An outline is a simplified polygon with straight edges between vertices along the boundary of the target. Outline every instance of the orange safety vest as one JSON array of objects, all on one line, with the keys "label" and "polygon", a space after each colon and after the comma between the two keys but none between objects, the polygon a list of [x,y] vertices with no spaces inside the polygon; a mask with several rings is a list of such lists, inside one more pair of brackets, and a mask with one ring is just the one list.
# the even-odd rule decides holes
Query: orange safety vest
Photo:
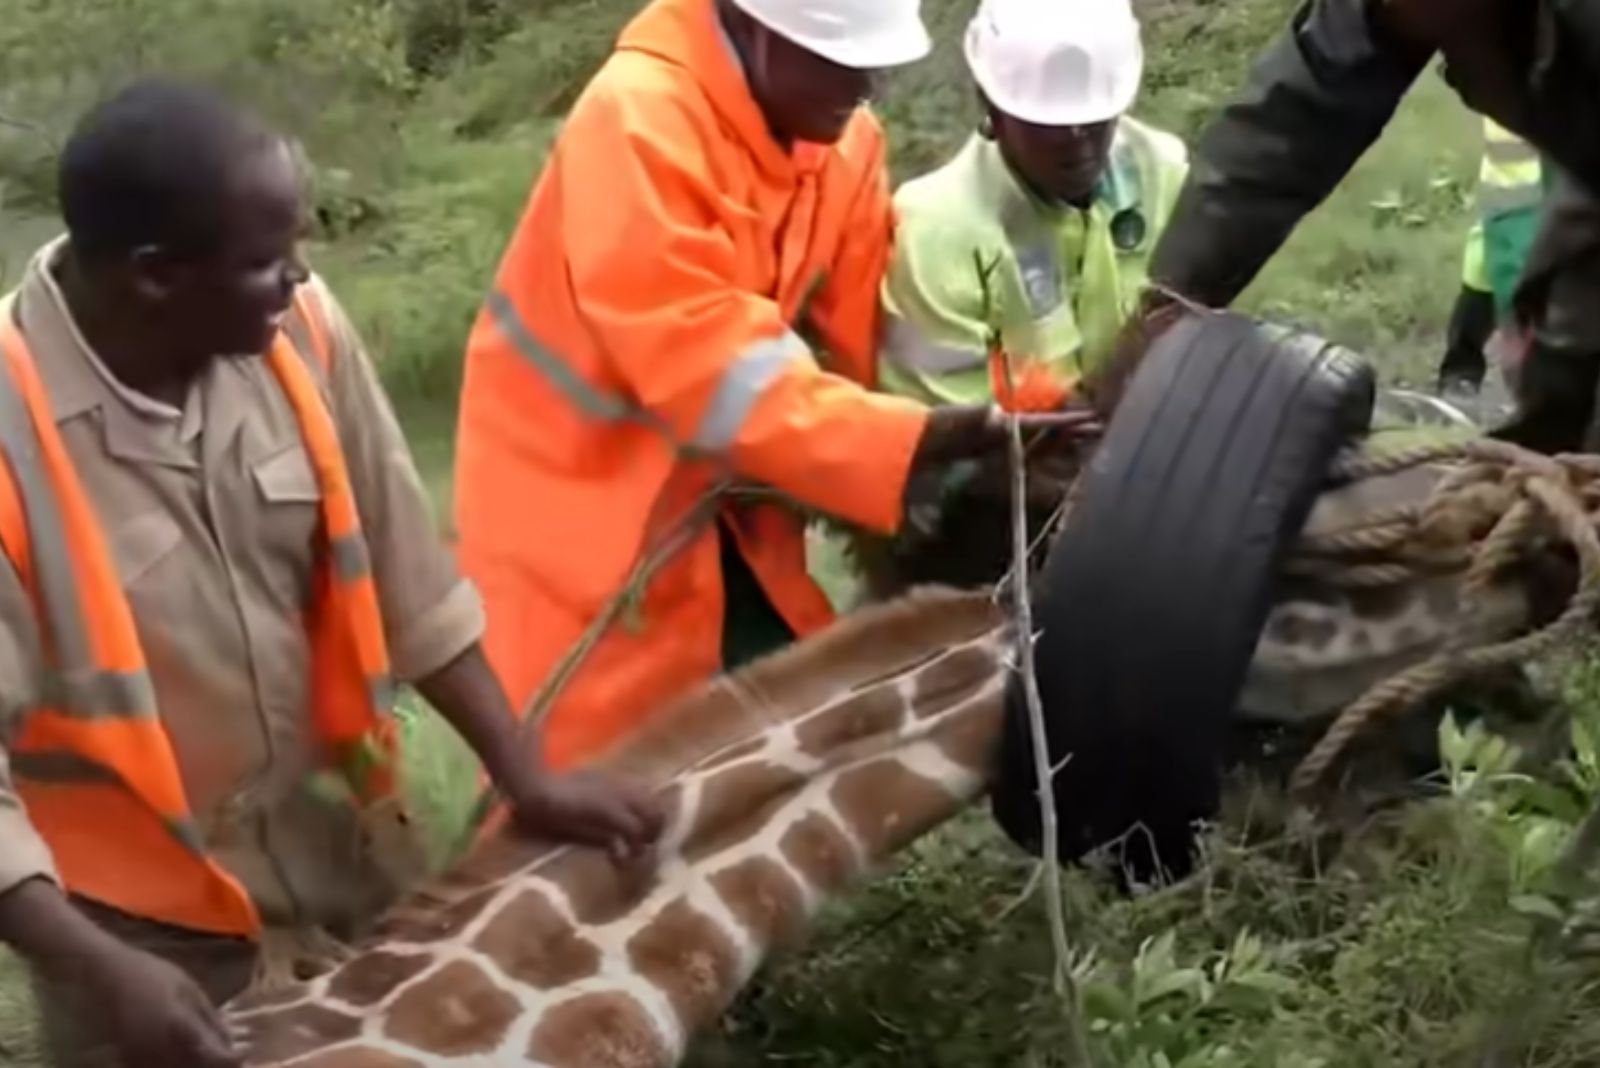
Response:
[{"label": "orange safety vest", "polygon": [[[539,685],[710,488],[726,477],[771,488],[788,501],[886,532],[898,526],[905,476],[927,415],[920,404],[873,392],[879,322],[877,295],[893,232],[881,126],[861,109],[838,144],[782,147],[770,135],[711,0],[653,0],[623,32],[616,50],[573,107],[507,250],[468,344],[458,435],[455,498],[460,561],[486,600],[486,653],[519,712]],[[561,691],[544,724],[544,758],[558,768],[594,757],[660,704],[718,671],[724,598],[714,522],[708,519],[641,593],[627,625],[610,629]],[[726,504],[717,511],[777,610],[796,634],[807,635],[832,620],[832,608],[807,573],[803,519],[792,503]]]},{"label": "orange safety vest", "polygon": [[[259,914],[239,883],[207,855],[190,812],[130,611],[98,521],[58,431],[31,353],[6,302],[0,305],[0,507],[0,542],[36,604],[45,647],[47,683],[41,705],[28,711],[10,752],[12,776],[31,822],[48,845],[67,890],[130,914],[190,929],[248,937],[260,930]],[[313,651],[312,716],[328,769],[339,771],[357,799],[372,802],[394,793],[397,748],[388,658],[367,550],[336,430],[309,368],[287,336],[279,334],[268,360],[295,413],[321,488],[325,547],[308,616]],[[302,290],[290,325],[325,371],[332,354],[319,318],[308,309],[309,294]]]}]

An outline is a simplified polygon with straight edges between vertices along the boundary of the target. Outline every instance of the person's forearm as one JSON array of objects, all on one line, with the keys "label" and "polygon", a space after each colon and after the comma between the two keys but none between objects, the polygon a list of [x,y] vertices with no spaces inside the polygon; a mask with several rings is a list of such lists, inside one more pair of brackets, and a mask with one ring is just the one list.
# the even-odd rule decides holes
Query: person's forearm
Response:
[{"label": "person's forearm", "polygon": [[1245,88],[1208,124],[1195,148],[1184,189],[1153,254],[1150,273],[1153,282],[1209,306],[1226,306],[1246,287],[1309,212],[1319,205],[1381,134],[1407,90],[1426,66],[1427,52],[1402,45],[1370,23],[1366,0],[1316,0],[1304,6],[1258,61]]},{"label": "person's forearm", "polygon": [[57,886],[46,878],[32,878],[19,884],[0,896],[0,940],[41,970],[69,979],[75,978],[115,941],[113,937],[76,909]]},{"label": "person's forearm", "polygon": [[519,740],[518,726],[503,689],[489,666],[480,644],[475,644],[440,670],[417,682],[417,689],[475,752],[496,785],[502,787],[543,765],[534,739]]}]

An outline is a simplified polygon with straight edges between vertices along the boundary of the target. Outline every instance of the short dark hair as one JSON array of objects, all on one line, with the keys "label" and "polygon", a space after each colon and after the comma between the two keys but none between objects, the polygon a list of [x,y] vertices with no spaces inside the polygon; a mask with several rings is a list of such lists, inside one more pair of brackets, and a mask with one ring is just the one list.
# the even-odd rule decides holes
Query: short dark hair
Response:
[{"label": "short dark hair", "polygon": [[61,211],[75,251],[88,258],[112,258],[155,243],[185,254],[205,254],[221,240],[226,192],[235,170],[264,149],[282,142],[282,137],[212,88],[176,80],[147,79],[131,84],[92,109],[79,121],[62,153],[58,170],[58,192]]}]

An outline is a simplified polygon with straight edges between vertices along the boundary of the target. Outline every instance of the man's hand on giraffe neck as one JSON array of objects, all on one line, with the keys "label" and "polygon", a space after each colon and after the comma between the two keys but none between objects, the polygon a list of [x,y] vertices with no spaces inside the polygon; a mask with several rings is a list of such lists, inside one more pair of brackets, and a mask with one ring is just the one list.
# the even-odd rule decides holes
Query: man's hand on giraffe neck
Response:
[{"label": "man's hand on giraffe neck", "polygon": [[662,829],[663,815],[651,795],[634,783],[587,774],[557,775],[544,768],[535,748],[522,743],[508,702],[479,647],[475,645],[445,667],[417,684],[421,693],[474,749],[499,793],[507,800],[519,829],[530,835],[606,848],[619,859],[636,856],[655,841]]},{"label": "man's hand on giraffe neck", "polygon": [[49,980],[83,990],[100,1012],[94,1021],[82,1020],[79,1025],[95,1028],[127,1064],[162,1065],[174,1068],[238,1068],[242,1063],[217,1012],[199,986],[177,966],[117,939],[77,910],[55,884],[43,879],[32,879],[0,896],[0,939],[14,948]]}]

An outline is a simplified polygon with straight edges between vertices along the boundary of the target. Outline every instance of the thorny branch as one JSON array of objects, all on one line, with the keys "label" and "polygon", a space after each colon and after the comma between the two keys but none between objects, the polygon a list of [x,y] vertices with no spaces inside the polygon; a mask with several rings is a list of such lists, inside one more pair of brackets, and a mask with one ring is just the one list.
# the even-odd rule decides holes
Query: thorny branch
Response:
[{"label": "thorny branch", "polygon": [[[1054,987],[1065,1006],[1068,1029],[1067,1064],[1086,1068],[1092,1063],[1082,1028],[1078,994],[1072,970],[1072,952],[1068,941],[1059,855],[1058,820],[1053,782],[1057,769],[1051,769],[1041,698],[1035,673],[1034,636],[1028,562],[1031,548],[1027,529],[1026,488],[1026,451],[1017,412],[1007,412],[1012,483],[1011,510],[1014,561],[1011,586],[1015,636],[1031,735],[1043,841],[1043,859],[1029,885],[1030,890],[1042,881],[1046,894],[1046,908],[1055,957]],[[991,281],[997,262],[986,263],[975,253],[984,320],[990,324],[989,357],[1000,361],[1007,396],[1016,396],[1013,368],[995,322]]]}]

